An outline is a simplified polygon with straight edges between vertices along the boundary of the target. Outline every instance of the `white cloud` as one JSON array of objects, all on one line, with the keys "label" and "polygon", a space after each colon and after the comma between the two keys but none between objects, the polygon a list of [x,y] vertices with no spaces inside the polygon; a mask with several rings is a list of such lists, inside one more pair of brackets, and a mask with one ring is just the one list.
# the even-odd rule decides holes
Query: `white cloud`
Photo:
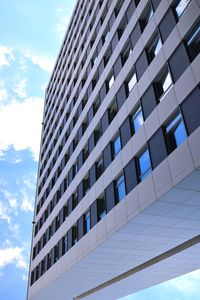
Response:
[{"label": "white cloud", "polygon": [[57,32],[61,34],[62,35],[66,32],[67,26],[70,20],[70,17],[68,16],[62,16],[60,20],[58,24],[57,22],[56,28]]},{"label": "white cloud", "polygon": [[0,219],[6,221],[8,222],[6,223],[10,223],[11,221],[11,219],[9,215],[8,207],[1,202],[0,203]]},{"label": "white cloud", "polygon": [[8,96],[7,90],[5,89],[0,89],[0,101],[6,100]]},{"label": "white cloud", "polygon": [[191,295],[191,294],[199,292],[200,273],[200,270],[198,270],[193,272],[177,278],[173,279],[166,283],[167,286],[171,288],[174,288],[180,292],[185,295]]},{"label": "white cloud", "polygon": [[38,159],[40,139],[43,107],[43,99],[39,98],[30,97],[20,103],[14,102],[10,104],[6,105],[0,107],[0,128],[5,130],[1,130],[0,137],[0,151],[6,151],[11,144],[16,151],[28,149],[32,151],[35,160]]},{"label": "white cloud", "polygon": [[65,15],[65,11],[61,8],[58,8],[56,12],[57,12],[59,20],[59,21],[56,25],[56,30],[59,34],[59,35],[63,36],[66,31],[67,27],[67,26],[69,23],[71,16],[69,15]]},{"label": "white cloud", "polygon": [[50,73],[52,72],[54,64],[54,58],[49,57],[42,55],[41,55],[28,51],[24,53],[24,56],[32,61],[32,63],[39,66],[42,70],[47,72]]},{"label": "white cloud", "polygon": [[25,191],[21,191],[22,195],[21,210],[25,212],[29,212],[27,211],[33,212],[34,210],[33,202],[34,202],[28,195]]},{"label": "white cloud", "polygon": [[17,204],[17,200],[9,191],[5,190],[3,192],[5,197],[7,200],[11,208],[16,209],[18,205]]},{"label": "white cloud", "polygon": [[7,247],[9,248],[0,249],[0,268],[4,268],[6,266],[11,264],[15,264],[16,267],[20,269],[28,269],[28,267],[27,263],[23,254],[24,249],[19,247]]},{"label": "white cloud", "polygon": [[22,277],[23,282],[24,281],[28,281],[28,275],[27,274],[23,274]]},{"label": "white cloud", "polygon": [[10,61],[13,60],[14,60],[14,58],[12,50],[10,47],[2,46],[0,46],[0,67],[4,66],[8,66],[10,65]]},{"label": "white cloud", "polygon": [[18,79],[17,82],[15,82],[13,89],[13,90],[20,98],[24,98],[27,97],[26,89],[27,83],[27,79],[23,78],[24,79]]}]

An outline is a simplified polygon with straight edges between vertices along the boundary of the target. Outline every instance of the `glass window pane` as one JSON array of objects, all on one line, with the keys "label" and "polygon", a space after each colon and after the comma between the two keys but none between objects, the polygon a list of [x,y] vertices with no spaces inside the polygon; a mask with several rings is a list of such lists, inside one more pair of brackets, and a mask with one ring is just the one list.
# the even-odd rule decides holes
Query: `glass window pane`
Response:
[{"label": "glass window pane", "polygon": [[89,224],[91,224],[90,219],[90,211],[88,211],[85,216],[85,228],[86,234],[90,229],[91,225]]},{"label": "glass window pane", "polygon": [[109,86],[109,90],[111,88],[115,80],[114,77],[114,76],[113,74],[109,81],[109,85],[108,83]]},{"label": "glass window pane", "polygon": [[175,11],[178,18],[179,19],[183,13],[190,2],[192,0],[180,0],[175,7]]},{"label": "glass window pane", "polygon": [[115,156],[120,152],[121,148],[121,141],[120,136],[116,136],[118,137],[115,139],[113,144],[114,148],[114,156]]},{"label": "glass window pane", "polygon": [[179,114],[171,120],[165,128],[166,140],[168,151],[170,153],[174,150],[180,145],[184,142],[187,137],[187,133],[185,128],[181,114],[179,112]]},{"label": "glass window pane", "polygon": [[132,121],[134,132],[135,134],[144,122],[143,116],[142,112],[141,107],[139,107],[135,114],[132,117]]},{"label": "glass window pane", "polygon": [[137,81],[136,74],[137,73],[134,73],[128,82],[128,88],[129,94],[135,85]]},{"label": "glass window pane", "polygon": [[143,180],[147,175],[151,173],[151,163],[150,159],[149,150],[147,149],[140,155],[139,160],[140,177],[140,180]]},{"label": "glass window pane", "polygon": [[189,55],[192,61],[200,52],[200,25],[199,23],[192,33],[188,38],[186,42],[187,42],[187,47],[189,54]]},{"label": "glass window pane", "polygon": [[116,183],[117,187],[117,191],[118,201],[121,201],[126,195],[125,185],[124,176],[121,176],[117,181]]}]

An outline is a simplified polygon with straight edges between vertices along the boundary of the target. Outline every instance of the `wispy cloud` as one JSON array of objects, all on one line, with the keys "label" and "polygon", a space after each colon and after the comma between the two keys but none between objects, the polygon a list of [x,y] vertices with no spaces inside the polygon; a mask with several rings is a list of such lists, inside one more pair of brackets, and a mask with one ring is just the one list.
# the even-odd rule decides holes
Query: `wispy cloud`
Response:
[{"label": "wispy cloud", "polygon": [[34,203],[33,199],[28,195],[28,193],[24,190],[21,191],[22,196],[22,200],[20,209],[25,212],[30,212],[28,211],[33,212],[34,210],[34,205],[33,201]]},{"label": "wispy cloud", "polygon": [[[3,151],[7,150],[12,144],[16,151],[30,149],[33,154],[35,160],[38,159],[40,138],[41,130],[41,126],[43,106],[43,99],[31,97],[26,99],[22,102],[14,102],[10,104],[6,105],[0,107],[0,128],[7,128],[1,131],[0,140],[0,150]],[[10,125],[12,121],[12,126]]]},{"label": "wispy cloud", "polygon": [[17,95],[19,98],[23,98],[27,97],[26,89],[27,85],[27,79],[25,78],[17,78],[13,88],[13,90]]},{"label": "wispy cloud", "polygon": [[53,68],[54,62],[54,58],[52,58],[48,56],[43,55],[31,52],[32,51],[27,51],[24,53],[24,57],[30,59],[33,64],[39,66],[41,70],[45,71],[46,72],[51,73]]},{"label": "wispy cloud", "polygon": [[180,292],[185,295],[191,295],[195,293],[199,292],[200,273],[200,270],[196,270],[198,271],[195,271],[186,275],[176,278],[166,283],[166,286],[174,289]]},{"label": "wispy cloud", "polygon": [[0,202],[0,220],[3,220],[6,221],[9,225],[11,221],[11,219],[7,205],[3,204],[5,203]]},{"label": "wispy cloud", "polygon": [[12,49],[9,47],[4,46],[0,45],[0,67],[4,66],[8,66],[10,65],[10,61],[14,60],[14,57]]},{"label": "wispy cloud", "polygon": [[65,32],[66,32],[67,26],[70,20],[70,15],[68,15],[66,14],[64,9],[62,8],[58,8],[56,12],[57,12],[58,18],[59,20],[56,25],[56,30],[59,34],[62,38]]},{"label": "wispy cloud", "polygon": [[0,269],[4,268],[6,266],[11,264],[15,264],[16,267],[20,269],[24,269],[27,270],[28,268],[28,266],[25,258],[23,253],[24,249],[20,247],[6,247],[8,248],[4,248],[0,249]]}]

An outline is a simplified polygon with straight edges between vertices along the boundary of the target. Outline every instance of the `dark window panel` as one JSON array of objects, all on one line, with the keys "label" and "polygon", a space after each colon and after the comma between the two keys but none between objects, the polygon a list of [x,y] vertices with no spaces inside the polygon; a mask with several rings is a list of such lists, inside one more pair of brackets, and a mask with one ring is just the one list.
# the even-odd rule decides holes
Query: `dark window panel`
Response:
[{"label": "dark window panel", "polygon": [[91,187],[95,184],[96,180],[96,171],[95,164],[93,164],[89,171],[89,173],[90,187]]},{"label": "dark window panel", "polygon": [[114,73],[115,79],[117,77],[120,72],[122,68],[122,64],[121,57],[120,55],[115,62],[114,67]]},{"label": "dark window panel", "polygon": [[200,88],[198,87],[192,91],[192,92],[185,100],[182,104],[181,107],[183,115],[186,125],[187,130],[189,135],[200,126]]},{"label": "dark window panel", "polygon": [[67,234],[68,248],[68,250],[71,249],[72,245],[72,227],[68,230]]},{"label": "dark window panel", "polygon": [[97,201],[95,201],[91,204],[90,208],[91,218],[91,228],[96,225],[98,221],[97,216]]},{"label": "dark window panel", "polygon": [[84,235],[84,219],[82,215],[78,220],[77,222],[78,232],[78,240],[80,240]]},{"label": "dark window panel", "polygon": [[155,11],[159,5],[161,1],[162,0],[151,0],[154,10]]},{"label": "dark window panel", "polygon": [[[124,169],[124,173],[126,185],[126,188],[127,194],[138,184],[137,177],[136,167],[135,163],[135,159],[132,159],[127,165]],[[133,200],[134,202],[134,199]]]},{"label": "dark window panel", "polygon": [[79,171],[81,167],[82,167],[83,163],[83,156],[82,152],[80,153],[79,154],[77,159],[78,169]]},{"label": "dark window panel", "polygon": [[126,100],[127,96],[126,98],[126,91],[125,84],[123,84],[118,91],[116,96],[118,107],[118,109],[120,109],[122,105],[123,105]]},{"label": "dark window panel", "polygon": [[148,63],[145,51],[143,51],[136,62],[135,67],[136,67],[136,71],[138,80],[140,79],[147,68],[148,67]]},{"label": "dark window panel", "polygon": [[111,41],[112,53],[118,44],[118,32],[116,32],[113,37]]},{"label": "dark window panel", "polygon": [[167,151],[164,137],[163,132],[161,127],[150,139],[149,142],[149,148],[151,156],[152,166],[154,168],[156,168],[167,156]]},{"label": "dark window panel", "polygon": [[150,86],[145,93],[141,98],[141,100],[143,111],[144,119],[148,119],[147,118],[154,109],[155,108],[157,104],[155,95],[154,90],[152,85],[150,85]]},{"label": "dark window panel", "polygon": [[131,134],[130,121],[128,117],[121,126],[120,128],[120,132],[122,147],[123,148],[131,138]]},{"label": "dark window panel", "polygon": [[115,194],[114,183],[112,182],[105,190],[106,207],[107,212],[109,212],[115,205]]},{"label": "dark window panel", "polygon": [[90,107],[90,108],[87,115],[88,123],[89,124],[90,124],[93,118],[93,107]]},{"label": "dark window panel", "polygon": [[95,144],[94,131],[89,138],[88,142],[89,144],[89,153],[91,153],[95,146]]},{"label": "dark window panel", "polygon": [[112,155],[111,144],[109,143],[105,148],[103,151],[104,167],[105,169],[111,164],[112,160]]},{"label": "dark window panel", "polygon": [[185,47],[183,43],[181,43],[177,48],[170,58],[169,60],[169,64],[171,72],[174,82],[176,82],[189,65],[190,63]]},{"label": "dark window panel", "polygon": [[101,88],[99,94],[100,100],[102,103],[105,98],[107,93],[106,81]]},{"label": "dark window panel", "polygon": [[109,125],[109,120],[108,111],[107,109],[102,117],[101,121],[102,133],[103,134],[105,132]]},{"label": "dark window panel", "polygon": [[78,204],[82,199],[83,197],[83,181],[81,181],[78,186],[77,189]]},{"label": "dark window panel", "polygon": [[115,13],[113,10],[113,14],[112,12],[110,19],[109,20],[109,26],[111,29],[115,21]]},{"label": "dark window panel", "polygon": [[130,37],[132,45],[132,49],[134,48],[141,35],[141,31],[140,27],[139,22],[138,22],[133,29],[130,35]]},{"label": "dark window panel", "polygon": [[173,13],[171,7],[167,12],[162,20],[159,25],[159,28],[163,43],[166,41],[169,35],[176,25],[176,21]]},{"label": "dark window panel", "polygon": [[135,3],[132,1],[131,1],[126,11],[126,14],[128,21],[129,22],[135,10]]}]

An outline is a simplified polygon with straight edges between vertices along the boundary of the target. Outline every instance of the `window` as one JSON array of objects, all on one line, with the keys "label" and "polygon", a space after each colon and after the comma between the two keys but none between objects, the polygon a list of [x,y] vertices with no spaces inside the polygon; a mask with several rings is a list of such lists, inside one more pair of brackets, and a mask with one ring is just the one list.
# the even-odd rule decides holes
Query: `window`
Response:
[{"label": "window", "polygon": [[51,253],[50,251],[47,255],[47,271],[51,266]]},{"label": "window", "polygon": [[109,91],[111,88],[115,80],[113,73],[108,80],[107,83],[107,90]]},{"label": "window", "polygon": [[68,215],[68,207],[66,203],[63,207],[63,223]]},{"label": "window", "polygon": [[126,196],[126,192],[125,185],[124,175],[122,175],[116,180],[115,184],[117,185],[115,186],[116,188],[117,201],[119,202]]},{"label": "window", "polygon": [[72,228],[72,245],[75,245],[77,242],[78,241],[77,238],[78,234],[77,236],[77,225],[74,225]]},{"label": "window", "polygon": [[89,155],[88,143],[83,150],[83,164],[85,162]]},{"label": "window", "polygon": [[60,226],[60,219],[59,214],[57,217],[56,215],[55,222],[55,230],[57,231]]},{"label": "window", "polygon": [[127,24],[126,18],[124,18],[120,24],[117,31],[118,33],[118,40],[119,38],[119,41],[122,36],[126,28]]},{"label": "window", "polygon": [[117,102],[115,99],[108,110],[109,118],[109,122],[110,124],[116,115],[118,111]]},{"label": "window", "polygon": [[129,76],[127,84],[128,93],[129,95],[135,85],[137,81],[135,70],[132,70],[131,74]]},{"label": "window", "polygon": [[124,65],[128,59],[132,52],[132,48],[130,43],[128,43],[123,51],[122,50],[121,57],[122,65]]},{"label": "window", "polygon": [[100,100],[98,97],[93,104],[93,115],[95,115],[97,111],[100,106]]},{"label": "window", "polygon": [[123,4],[123,1],[122,0],[118,1],[118,2],[115,8],[115,16],[117,17],[120,11]]},{"label": "window", "polygon": [[178,21],[182,15],[189,4],[191,0],[176,0],[173,6],[174,6],[174,11],[177,18]]},{"label": "window", "polygon": [[72,210],[77,206],[78,202],[77,191],[73,193],[72,196]]},{"label": "window", "polygon": [[166,125],[164,128],[164,133],[165,135],[168,152],[169,153],[170,153],[174,150],[180,145],[184,142],[187,137],[187,135],[184,123],[180,112],[177,112],[173,117]]},{"label": "window", "polygon": [[67,233],[62,239],[62,253],[63,255],[67,252],[68,248],[68,242]]},{"label": "window", "polygon": [[75,177],[78,171],[78,165],[77,161],[76,161],[72,168],[73,168],[73,179]]},{"label": "window", "polygon": [[162,43],[159,35],[157,31],[156,33],[150,41],[148,47],[147,45],[146,52],[149,65],[150,64],[154,58],[158,53],[162,46]]},{"label": "window", "polygon": [[112,54],[112,52],[111,48],[109,48],[104,57],[104,66],[106,66]]},{"label": "window", "polygon": [[119,134],[118,134],[113,141],[113,157],[115,158],[117,155],[121,150],[121,139]]},{"label": "window", "polygon": [[83,194],[86,195],[89,190],[89,176],[88,175],[84,178],[83,183]]},{"label": "window", "polygon": [[97,199],[97,213],[98,221],[100,221],[106,214],[106,204],[105,197],[106,196],[102,195]]},{"label": "window", "polygon": [[97,179],[101,176],[104,170],[103,157],[100,157],[98,161],[96,163],[96,175]]},{"label": "window", "polygon": [[97,144],[102,134],[101,127],[101,123],[95,128],[94,133],[95,146]]},{"label": "window", "polygon": [[103,35],[102,40],[103,38],[103,42],[104,44],[107,39],[108,41],[109,33],[109,28],[107,27]]},{"label": "window", "polygon": [[154,83],[154,85],[156,96],[159,101],[161,101],[163,96],[169,89],[172,85],[173,84],[172,81],[170,73],[168,67],[166,66],[159,75]]},{"label": "window", "polygon": [[146,26],[153,15],[153,9],[151,3],[148,3],[140,20],[140,25],[142,33],[143,32]]},{"label": "window", "polygon": [[84,225],[85,233],[89,232],[89,231],[91,228],[91,220],[90,211],[87,211],[84,217]]},{"label": "window", "polygon": [[139,180],[141,181],[151,173],[151,171],[152,171],[150,158],[149,151],[147,148],[146,150],[142,152],[143,153],[139,155],[137,160],[139,173],[138,176],[139,174]]},{"label": "window", "polygon": [[136,111],[135,111],[131,117],[131,122],[134,134],[135,133],[136,133],[140,127],[141,127],[144,122],[142,110],[140,105]]},{"label": "window", "polygon": [[197,25],[190,34],[186,40],[186,45],[188,52],[189,55],[191,60],[195,60],[194,59],[200,52],[200,23],[197,24]]},{"label": "window", "polygon": [[73,150],[75,150],[78,144],[78,139],[77,135],[76,135],[73,141]]},{"label": "window", "polygon": [[97,54],[96,51],[91,61],[92,68],[94,66],[97,60]]},{"label": "window", "polygon": [[59,257],[59,248],[57,244],[54,248],[54,263],[56,263],[58,261]]}]

